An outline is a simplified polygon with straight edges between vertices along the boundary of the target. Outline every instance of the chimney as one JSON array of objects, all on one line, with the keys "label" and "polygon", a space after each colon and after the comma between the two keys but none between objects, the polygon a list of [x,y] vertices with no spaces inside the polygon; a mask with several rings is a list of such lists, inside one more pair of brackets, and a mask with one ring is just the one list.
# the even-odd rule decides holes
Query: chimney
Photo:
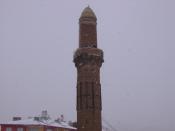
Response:
[{"label": "chimney", "polygon": [[41,119],[48,120],[50,118],[47,112],[47,110],[43,110],[41,113]]},{"label": "chimney", "polygon": [[34,117],[34,120],[39,121],[41,119],[38,117]]},{"label": "chimney", "polygon": [[13,117],[13,121],[21,120],[21,117]]},{"label": "chimney", "polygon": [[63,113],[60,117],[60,118],[63,123],[64,119],[64,117]]}]

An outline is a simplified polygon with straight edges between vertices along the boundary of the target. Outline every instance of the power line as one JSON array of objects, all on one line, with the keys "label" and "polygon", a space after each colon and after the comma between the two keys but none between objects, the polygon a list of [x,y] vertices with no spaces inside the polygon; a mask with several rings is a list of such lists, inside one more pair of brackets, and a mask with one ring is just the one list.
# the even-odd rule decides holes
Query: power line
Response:
[{"label": "power line", "polygon": [[111,131],[119,131],[111,125],[107,120],[102,117],[103,122],[108,126],[109,126],[110,129],[109,131],[113,130]]}]

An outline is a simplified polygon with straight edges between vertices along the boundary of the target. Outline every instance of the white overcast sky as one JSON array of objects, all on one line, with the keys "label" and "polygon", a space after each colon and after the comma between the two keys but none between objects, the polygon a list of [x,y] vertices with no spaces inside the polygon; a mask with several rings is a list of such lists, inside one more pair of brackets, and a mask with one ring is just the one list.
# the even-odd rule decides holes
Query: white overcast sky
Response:
[{"label": "white overcast sky", "polygon": [[175,0],[0,0],[0,121],[8,121],[14,116],[20,116],[25,117],[38,115],[43,110],[48,110],[51,117],[55,118],[61,114],[64,114],[66,120],[76,121],[76,69],[72,61],[74,52],[78,46],[78,36],[79,30],[78,19],[83,9],[89,4],[96,14],[98,19],[98,44],[99,48],[103,49],[105,62],[101,69],[102,98],[103,102],[103,117],[113,125],[119,131],[175,131],[175,24]]}]

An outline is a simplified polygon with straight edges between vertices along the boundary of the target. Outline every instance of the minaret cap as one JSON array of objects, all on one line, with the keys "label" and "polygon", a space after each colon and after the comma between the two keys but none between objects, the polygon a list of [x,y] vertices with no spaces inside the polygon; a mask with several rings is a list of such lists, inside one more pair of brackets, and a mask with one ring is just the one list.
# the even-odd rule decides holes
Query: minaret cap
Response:
[{"label": "minaret cap", "polygon": [[96,20],[96,16],[92,9],[91,9],[89,6],[85,8],[82,13],[80,18],[95,18]]}]

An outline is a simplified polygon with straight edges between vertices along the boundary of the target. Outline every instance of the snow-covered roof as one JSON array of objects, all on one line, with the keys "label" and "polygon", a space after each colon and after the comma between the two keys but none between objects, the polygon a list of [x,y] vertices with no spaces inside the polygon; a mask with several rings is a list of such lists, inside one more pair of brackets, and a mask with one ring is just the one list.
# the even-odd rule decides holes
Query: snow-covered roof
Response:
[{"label": "snow-covered roof", "polygon": [[10,121],[5,123],[1,123],[4,124],[17,125],[46,125],[48,124],[42,121],[41,121],[34,120],[34,118],[29,118],[31,119],[20,120]]},{"label": "snow-covered roof", "polygon": [[75,129],[76,131],[76,128],[69,125],[68,123],[64,122],[60,121],[62,122],[55,122],[55,121],[49,124],[52,126],[57,127],[61,127],[71,129]]},{"label": "snow-covered roof", "polygon": [[77,129],[71,126],[67,123],[63,121],[57,122],[50,119],[47,120],[41,119],[36,120],[35,118],[28,118],[30,119],[19,120],[6,122],[1,124],[12,125],[39,125],[48,126],[57,127],[61,128],[74,129],[76,130]]}]

